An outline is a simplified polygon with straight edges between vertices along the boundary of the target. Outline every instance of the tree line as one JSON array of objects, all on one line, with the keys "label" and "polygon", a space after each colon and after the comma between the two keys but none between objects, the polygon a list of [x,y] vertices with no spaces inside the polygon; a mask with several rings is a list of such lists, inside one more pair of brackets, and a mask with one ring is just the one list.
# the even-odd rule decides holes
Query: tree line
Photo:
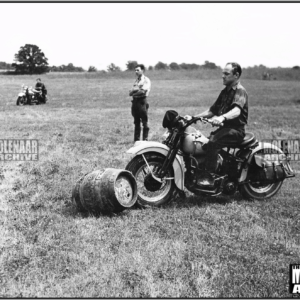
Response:
[{"label": "tree line", "polygon": [[[56,66],[49,66],[48,61],[43,51],[36,45],[31,44],[27,44],[19,48],[21,49],[15,54],[14,63],[10,64],[4,62],[0,62],[0,69],[11,70],[18,74],[39,74],[49,72],[85,72],[86,70],[81,67],[77,67],[70,63],[66,65]],[[184,70],[211,69],[221,69],[214,62],[205,61],[203,65],[192,63],[193,64],[183,63],[179,64],[174,62],[167,64],[160,61],[153,66],[149,66],[147,70],[167,70],[171,71]],[[106,70],[101,70],[101,72],[120,72],[121,68],[113,63],[112,63],[107,66]],[[133,71],[138,63],[137,61],[128,61],[126,64],[126,71]],[[98,72],[97,68],[94,66],[89,66],[87,72]],[[292,69],[298,70],[300,66],[294,66]],[[261,67],[262,65],[258,66]]]},{"label": "tree line", "polygon": [[[25,44],[24,46],[20,47],[19,51],[15,54],[14,59],[14,63],[8,64],[4,62],[0,62],[0,69],[4,69],[9,70],[13,69],[15,73],[20,74],[39,74],[49,72],[85,72],[86,70],[81,67],[75,66],[71,63],[66,65],[54,66],[49,66],[48,59],[45,54],[37,45],[29,44]],[[204,65],[182,63],[180,64],[173,62],[170,64],[159,62],[153,66],[149,66],[148,70],[178,70],[182,69],[187,70],[193,70],[201,68],[207,68],[212,69],[219,68],[216,64],[208,61],[205,61]],[[121,71],[121,68],[113,63],[112,63],[107,66],[106,70],[100,70],[103,72],[116,72]],[[126,71],[132,71],[138,63],[137,61],[128,61],[126,65]],[[98,72],[97,68],[94,66],[89,66],[87,72]]]}]

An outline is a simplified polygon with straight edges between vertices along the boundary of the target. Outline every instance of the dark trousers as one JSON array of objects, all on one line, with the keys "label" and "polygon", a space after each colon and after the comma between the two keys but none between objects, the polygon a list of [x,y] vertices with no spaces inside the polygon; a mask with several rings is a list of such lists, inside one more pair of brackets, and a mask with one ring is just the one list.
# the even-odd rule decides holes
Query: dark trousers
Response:
[{"label": "dark trousers", "polygon": [[211,133],[207,147],[206,161],[205,165],[207,171],[211,173],[215,173],[217,166],[217,162],[218,154],[222,148],[227,147],[233,147],[237,144],[241,143],[245,136],[245,132],[244,128],[232,129],[234,128],[222,128],[222,127]]},{"label": "dark trousers", "polygon": [[28,93],[26,93],[27,103],[29,105],[31,105],[31,95]]},{"label": "dark trousers", "polygon": [[134,123],[135,127],[134,132],[134,141],[136,141],[140,140],[141,128],[141,121],[143,125],[143,140],[147,140],[148,138],[149,129],[148,122],[148,111],[149,105],[147,102],[147,97],[142,97],[144,98],[133,99],[132,102],[131,112],[134,119]]}]

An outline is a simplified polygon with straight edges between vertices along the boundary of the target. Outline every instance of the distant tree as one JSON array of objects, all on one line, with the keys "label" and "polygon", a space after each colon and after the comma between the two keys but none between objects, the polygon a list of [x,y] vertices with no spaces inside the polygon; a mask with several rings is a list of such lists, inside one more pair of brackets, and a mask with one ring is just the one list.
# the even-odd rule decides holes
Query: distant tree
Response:
[{"label": "distant tree", "polygon": [[159,62],[154,66],[155,70],[164,70],[168,69],[168,65],[162,62]]},{"label": "distant tree", "polygon": [[194,64],[189,64],[189,69],[192,70],[199,69],[200,67],[200,65],[193,63]]},{"label": "distant tree", "polygon": [[11,64],[9,64],[5,62],[0,62],[0,69],[4,69],[8,70],[12,68]]},{"label": "distant tree", "polygon": [[75,66],[71,63],[70,62],[67,66],[63,65],[60,67],[61,71],[66,72],[82,72],[85,70],[81,67],[77,67]]},{"label": "distant tree", "polygon": [[68,64],[68,65],[63,68],[68,72],[73,72],[74,71],[76,67],[71,63]]},{"label": "distant tree", "polygon": [[205,61],[205,64],[200,67],[202,67],[206,69],[217,69],[218,67],[215,63],[207,61]]},{"label": "distant tree", "polygon": [[21,47],[19,51],[15,56],[14,62],[12,65],[17,73],[28,74],[38,74],[48,72],[49,70],[47,59],[42,51],[38,46],[30,44],[26,44],[25,46]]},{"label": "distant tree", "polygon": [[49,69],[53,72],[84,72],[85,70],[81,67],[77,67],[75,66],[71,63],[67,64],[69,65],[53,66]]},{"label": "distant tree", "polygon": [[180,68],[180,67],[176,62],[172,62],[169,66],[171,70],[179,70]]},{"label": "distant tree", "polygon": [[112,63],[108,66],[107,67],[107,71],[110,72],[120,71],[121,70],[120,67],[117,66],[113,63]]},{"label": "distant tree", "polygon": [[53,72],[58,72],[59,71],[59,67],[55,66],[51,66],[53,67],[50,67],[50,71]]},{"label": "distant tree", "polygon": [[181,69],[187,70],[188,68],[188,64],[184,63],[182,63],[179,65]]},{"label": "distant tree", "polygon": [[135,66],[139,63],[136,61],[128,61],[126,65],[128,71],[134,71],[135,70]]},{"label": "distant tree", "polygon": [[190,64],[183,63],[179,65],[180,68],[186,70],[194,70],[200,68],[200,65],[193,63],[194,64]]},{"label": "distant tree", "polygon": [[81,67],[75,67],[74,73],[75,72],[85,72],[85,69]]},{"label": "distant tree", "polygon": [[93,66],[90,66],[88,70],[88,72],[97,72],[97,68]]},{"label": "distant tree", "polygon": [[148,70],[152,71],[153,70],[153,66],[150,66],[149,65]]},{"label": "distant tree", "polygon": [[291,69],[299,70],[300,68],[299,66],[295,66]]}]

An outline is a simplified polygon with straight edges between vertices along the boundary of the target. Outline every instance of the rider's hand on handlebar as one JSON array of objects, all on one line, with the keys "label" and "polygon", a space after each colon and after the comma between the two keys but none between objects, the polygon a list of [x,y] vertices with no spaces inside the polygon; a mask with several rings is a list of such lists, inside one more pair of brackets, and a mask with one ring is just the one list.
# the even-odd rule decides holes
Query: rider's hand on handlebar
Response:
[{"label": "rider's hand on handlebar", "polygon": [[203,124],[207,124],[208,123],[208,119],[206,118],[202,118],[201,120]]},{"label": "rider's hand on handlebar", "polygon": [[188,121],[189,121],[193,118],[189,115],[185,115],[184,118],[185,119]]},{"label": "rider's hand on handlebar", "polygon": [[223,121],[224,123],[225,118],[221,116],[214,116],[214,117],[209,120],[211,120],[211,124],[214,126],[222,126]]}]

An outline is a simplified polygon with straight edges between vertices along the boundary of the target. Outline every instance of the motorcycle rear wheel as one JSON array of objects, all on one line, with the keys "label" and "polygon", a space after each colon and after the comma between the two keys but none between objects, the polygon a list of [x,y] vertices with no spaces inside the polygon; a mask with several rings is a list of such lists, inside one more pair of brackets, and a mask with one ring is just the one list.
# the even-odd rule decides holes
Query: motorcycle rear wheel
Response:
[{"label": "motorcycle rear wheel", "polygon": [[[175,184],[174,179],[166,180],[161,184],[152,177],[147,165],[141,154],[131,160],[128,164],[125,169],[133,173],[137,183],[138,193],[137,205],[141,207],[151,206],[155,206],[157,207],[167,203],[172,199],[172,196],[176,188]],[[161,167],[165,159],[162,155],[146,153],[144,156],[152,172],[157,172]],[[170,178],[174,177],[173,167],[170,167],[167,171],[166,178]]]},{"label": "motorcycle rear wheel", "polygon": [[[272,183],[252,182],[251,180],[250,182],[243,184],[239,186],[239,190],[243,197],[247,198],[248,199],[252,199],[259,200],[268,199],[274,196],[280,189],[284,181],[280,181]],[[256,153],[259,153],[265,150],[260,150],[260,151]]]}]

